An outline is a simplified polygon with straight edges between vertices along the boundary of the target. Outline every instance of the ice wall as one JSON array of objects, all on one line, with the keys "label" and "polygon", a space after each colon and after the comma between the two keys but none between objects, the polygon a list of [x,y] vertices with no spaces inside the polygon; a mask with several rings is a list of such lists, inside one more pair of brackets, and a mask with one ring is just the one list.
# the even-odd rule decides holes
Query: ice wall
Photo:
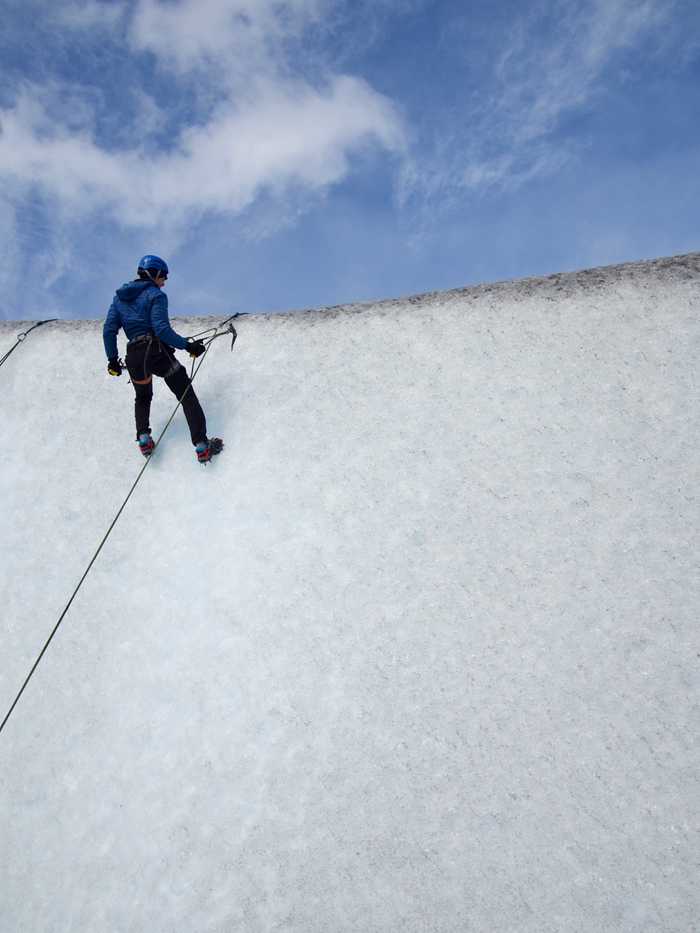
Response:
[{"label": "ice wall", "polygon": [[[3,933],[77,931],[367,933],[375,931],[688,932],[698,923],[697,865],[698,463],[699,254],[669,259],[359,306],[241,319],[235,351],[216,343],[197,379],[211,431],[226,438],[226,452],[207,469],[196,464],[181,414],[173,423],[0,740],[0,927]],[[0,712],[5,712],[142,464],[133,441],[131,386],[106,376],[99,322],[64,322],[37,329],[2,367]],[[154,430],[166,421],[173,401],[161,383],[154,404]],[[0,353],[26,324],[0,324]],[[184,334],[201,329],[202,321],[177,321]]]}]

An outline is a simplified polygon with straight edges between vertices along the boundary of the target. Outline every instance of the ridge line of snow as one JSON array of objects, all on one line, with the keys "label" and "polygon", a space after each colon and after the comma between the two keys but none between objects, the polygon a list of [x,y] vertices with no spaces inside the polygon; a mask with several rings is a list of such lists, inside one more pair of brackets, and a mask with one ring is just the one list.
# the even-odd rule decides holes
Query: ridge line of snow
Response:
[{"label": "ridge line of snow", "polygon": [[[243,318],[271,318],[319,315],[330,317],[340,313],[361,313],[373,310],[393,309],[399,305],[421,306],[434,303],[438,299],[452,300],[456,298],[478,299],[485,294],[511,292],[515,299],[532,296],[534,290],[554,288],[558,291],[579,290],[605,286],[611,279],[620,278],[624,281],[635,281],[641,276],[671,273],[676,279],[680,271],[687,270],[687,279],[700,278],[700,250],[671,256],[639,260],[554,273],[544,276],[526,276],[434,290],[395,297],[388,297],[326,306],[285,309],[267,312],[257,311],[239,311]],[[172,316],[172,320],[209,321],[222,317],[223,314],[205,315],[176,311]],[[36,319],[0,320],[0,333],[33,323]],[[102,321],[102,315],[96,318],[60,319],[56,323],[60,325]]]}]

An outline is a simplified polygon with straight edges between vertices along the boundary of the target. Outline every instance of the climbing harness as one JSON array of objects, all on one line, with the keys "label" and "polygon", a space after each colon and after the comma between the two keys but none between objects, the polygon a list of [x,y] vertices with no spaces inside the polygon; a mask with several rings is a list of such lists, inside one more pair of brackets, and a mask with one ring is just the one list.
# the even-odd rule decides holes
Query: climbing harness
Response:
[{"label": "climbing harness", "polygon": [[36,323],[26,331],[17,335],[16,342],[0,359],[0,367],[4,364],[11,354],[26,338],[34,329],[44,324],[56,321],[57,319],[46,319]]},{"label": "climbing harness", "polygon": [[[130,498],[152,458],[152,454],[145,461],[134,482],[92,557],[88,565],[34,663],[12,704],[0,725],[1,734],[30,680],[54,637],[83,583],[127,504]],[[206,357],[212,342],[219,337],[232,334],[231,351],[235,342],[237,334],[232,322],[240,315],[235,313],[216,327],[208,329],[205,333],[212,333],[210,337],[205,339],[206,349],[195,369],[193,359],[193,369],[187,386],[156,441],[153,449],[155,453],[163,437],[181,405],[195,377]]]},{"label": "climbing harness", "polygon": [[[232,321],[241,315],[239,313],[228,319],[218,327],[210,328],[191,336],[190,340],[201,340],[207,349],[214,339],[230,334],[232,338],[231,343],[231,352],[237,338],[237,333]],[[154,340],[158,342],[160,348],[160,341],[152,334],[146,334],[129,341],[129,345],[143,343],[147,343],[143,361],[143,372],[144,382],[149,380],[150,376],[147,369],[147,363]],[[193,377],[195,359],[194,356],[190,373],[190,381]],[[166,374],[169,375],[176,370],[179,364],[176,363],[171,371]],[[125,364],[120,360],[122,368]]]}]

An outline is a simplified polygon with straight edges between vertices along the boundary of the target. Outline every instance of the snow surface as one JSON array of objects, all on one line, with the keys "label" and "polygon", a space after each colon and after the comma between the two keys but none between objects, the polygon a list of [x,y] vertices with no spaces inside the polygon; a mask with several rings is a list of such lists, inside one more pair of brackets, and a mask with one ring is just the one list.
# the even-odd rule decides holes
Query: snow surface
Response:
[{"label": "snow surface", "polygon": [[[207,469],[197,465],[179,412],[0,739],[0,927],[3,933],[77,931],[314,931],[515,931],[698,931],[698,923],[698,463],[699,253],[683,257],[322,311],[242,318],[233,354],[222,339],[207,357],[196,386],[213,432],[226,438],[226,452]],[[143,463],[133,441],[131,386],[106,376],[99,321],[51,323],[33,332],[0,370],[3,403],[0,715],[7,709]],[[166,422],[173,399],[157,384],[153,428]],[[23,324],[0,323],[0,353],[11,346]],[[211,323],[188,319],[175,325],[187,334]]]}]

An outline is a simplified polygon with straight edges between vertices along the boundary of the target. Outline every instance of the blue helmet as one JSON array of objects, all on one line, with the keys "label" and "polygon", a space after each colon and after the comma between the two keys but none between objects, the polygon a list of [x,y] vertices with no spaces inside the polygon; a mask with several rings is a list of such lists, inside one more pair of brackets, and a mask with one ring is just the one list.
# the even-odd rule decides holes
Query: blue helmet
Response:
[{"label": "blue helmet", "polygon": [[161,258],[155,255],[148,254],[139,259],[138,268],[149,272],[160,273],[166,276],[169,274],[168,264]]}]

